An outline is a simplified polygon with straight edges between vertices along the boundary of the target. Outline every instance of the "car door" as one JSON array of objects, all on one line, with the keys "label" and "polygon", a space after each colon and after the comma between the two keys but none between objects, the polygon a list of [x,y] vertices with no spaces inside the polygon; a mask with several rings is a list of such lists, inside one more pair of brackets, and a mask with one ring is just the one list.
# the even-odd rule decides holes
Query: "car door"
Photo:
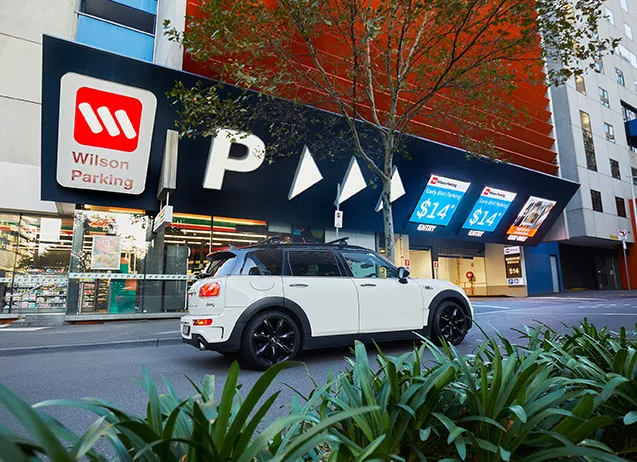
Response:
[{"label": "car door", "polygon": [[285,298],[303,309],[307,316],[312,330],[312,336],[322,336],[358,333],[358,301],[356,288],[351,278],[341,272],[341,268],[333,251],[325,250],[298,250],[286,251],[288,268],[283,278],[283,289]]},{"label": "car door", "polygon": [[399,281],[397,269],[374,253],[354,250],[345,250],[340,253],[350,271],[358,293],[360,316],[359,329],[360,333],[395,331],[414,329],[421,329],[423,325],[423,298],[422,291],[419,285],[412,281],[405,283]]}]

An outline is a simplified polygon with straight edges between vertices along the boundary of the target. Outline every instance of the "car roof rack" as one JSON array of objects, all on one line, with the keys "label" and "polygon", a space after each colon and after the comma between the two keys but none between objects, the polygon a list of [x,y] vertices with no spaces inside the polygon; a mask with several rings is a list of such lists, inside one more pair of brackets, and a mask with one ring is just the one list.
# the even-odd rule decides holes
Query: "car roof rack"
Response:
[{"label": "car roof rack", "polygon": [[249,247],[268,245],[276,245],[284,243],[285,236],[277,235],[268,238],[255,244],[248,246]]},{"label": "car roof rack", "polygon": [[349,237],[344,237],[331,241],[328,242],[324,245],[348,245],[348,241]]}]

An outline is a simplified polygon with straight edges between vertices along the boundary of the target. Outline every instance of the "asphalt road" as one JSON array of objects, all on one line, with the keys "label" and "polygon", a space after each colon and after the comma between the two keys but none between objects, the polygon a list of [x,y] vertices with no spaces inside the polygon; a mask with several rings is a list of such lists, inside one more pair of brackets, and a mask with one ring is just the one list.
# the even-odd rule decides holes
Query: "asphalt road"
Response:
[{"label": "asphalt road", "polygon": [[[199,383],[206,374],[215,374],[217,387],[220,391],[230,362],[217,353],[201,352],[190,346],[178,344],[152,347],[108,348],[86,351],[72,351],[0,357],[0,382],[14,390],[29,403],[56,398],[79,399],[86,397],[97,397],[110,402],[128,411],[141,414],[145,412],[145,392],[132,379],[141,376],[141,365],[147,365],[158,381],[164,376],[172,382],[179,394],[186,395],[193,391],[185,376]],[[637,319],[637,299],[616,294],[612,296],[593,293],[570,297],[549,297],[518,299],[481,299],[474,302],[477,322],[489,333],[497,331],[514,340],[518,335],[510,329],[540,321],[558,330],[564,329],[563,323],[577,323],[585,317],[598,325],[607,325],[616,332],[621,326],[634,330]],[[320,383],[324,383],[330,371],[337,372],[343,369],[348,347],[305,353],[299,359],[305,363],[310,374]],[[287,412],[285,408],[293,393],[280,382],[284,382],[305,393],[312,388],[311,382],[304,367],[297,367],[285,372],[271,390],[282,390],[274,416]],[[75,429],[84,427],[94,420],[94,416],[72,409],[55,409],[51,413]],[[150,327],[159,338],[178,336],[178,323],[162,321]],[[475,327],[460,348],[461,352],[470,352],[480,344],[483,335]],[[411,349],[410,341],[383,345],[383,349],[389,354],[398,354]],[[260,375],[256,371],[242,370],[239,381],[249,388]],[[16,426],[16,422],[0,405],[0,424]],[[6,332],[0,328],[0,343],[7,344],[7,336],[12,336],[17,343],[21,332]],[[115,329],[127,329],[125,324],[111,326]],[[23,332],[31,336],[35,332]]]}]

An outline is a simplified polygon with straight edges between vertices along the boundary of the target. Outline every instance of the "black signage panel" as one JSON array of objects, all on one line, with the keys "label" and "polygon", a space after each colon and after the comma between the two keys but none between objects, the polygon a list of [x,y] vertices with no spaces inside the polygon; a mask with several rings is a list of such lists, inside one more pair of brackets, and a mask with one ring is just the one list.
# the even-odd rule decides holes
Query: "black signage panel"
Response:
[{"label": "black signage panel", "polygon": [[[61,202],[135,208],[155,212],[161,207],[156,197],[169,130],[175,130],[178,107],[165,95],[179,81],[189,86],[200,82],[213,83],[205,78],[106,52],[72,42],[46,36],[43,40],[42,119],[42,199]],[[463,150],[411,136],[405,143],[411,157],[397,156],[395,163],[404,190],[393,203],[395,232],[429,238],[462,239],[478,242],[513,243],[508,231],[531,197],[555,204],[542,209],[542,222],[532,235],[515,235],[515,245],[535,245],[540,242],[580,186],[576,183],[506,163],[467,157]],[[318,155],[308,161],[303,139],[289,156],[240,168],[228,167],[234,159],[216,159],[210,138],[178,140],[176,191],[170,195],[170,203],[176,212],[258,219],[281,223],[300,223],[319,228],[332,228],[336,186],[352,168],[350,151],[329,160]],[[378,211],[380,189],[367,185],[373,176],[364,163],[359,161],[362,188],[340,205],[344,215],[344,229],[372,232],[383,232],[382,212]],[[258,149],[261,143],[266,150],[270,141],[269,123],[258,125],[251,137],[239,137],[242,143]],[[509,206],[492,210],[484,191],[488,188],[509,193]],[[224,142],[218,138],[213,145],[220,149]],[[348,130],[344,124],[333,130]]]}]

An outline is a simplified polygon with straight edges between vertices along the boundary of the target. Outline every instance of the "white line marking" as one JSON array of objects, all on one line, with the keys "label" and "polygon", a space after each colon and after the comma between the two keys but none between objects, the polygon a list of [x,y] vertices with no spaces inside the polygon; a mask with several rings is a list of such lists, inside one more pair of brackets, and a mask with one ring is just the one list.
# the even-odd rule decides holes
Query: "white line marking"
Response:
[{"label": "white line marking", "polygon": [[169,331],[159,332],[155,335],[160,335],[175,334],[179,334],[182,332],[179,330],[173,330]]},{"label": "white line marking", "polygon": [[480,304],[473,303],[472,305],[473,307],[490,308],[504,309],[505,310],[511,309],[511,307],[501,306],[496,305]]},{"label": "white line marking", "polygon": [[0,332],[28,332],[37,331],[45,329],[47,329],[47,327],[25,327],[21,328],[17,327],[16,328],[11,327],[4,329],[0,330]]},{"label": "white line marking", "polygon": [[94,134],[102,133],[103,128],[91,106],[89,103],[83,102],[78,105],[78,109],[79,109],[89,127]]},{"label": "white line marking", "polygon": [[132,139],[136,137],[136,132],[127,114],[124,110],[117,110],[114,114],[122,129],[125,135],[128,139]]},{"label": "white line marking", "polygon": [[114,137],[119,135],[120,131],[110,111],[107,107],[103,106],[99,108],[98,107],[97,112],[105,126],[110,136]]}]

